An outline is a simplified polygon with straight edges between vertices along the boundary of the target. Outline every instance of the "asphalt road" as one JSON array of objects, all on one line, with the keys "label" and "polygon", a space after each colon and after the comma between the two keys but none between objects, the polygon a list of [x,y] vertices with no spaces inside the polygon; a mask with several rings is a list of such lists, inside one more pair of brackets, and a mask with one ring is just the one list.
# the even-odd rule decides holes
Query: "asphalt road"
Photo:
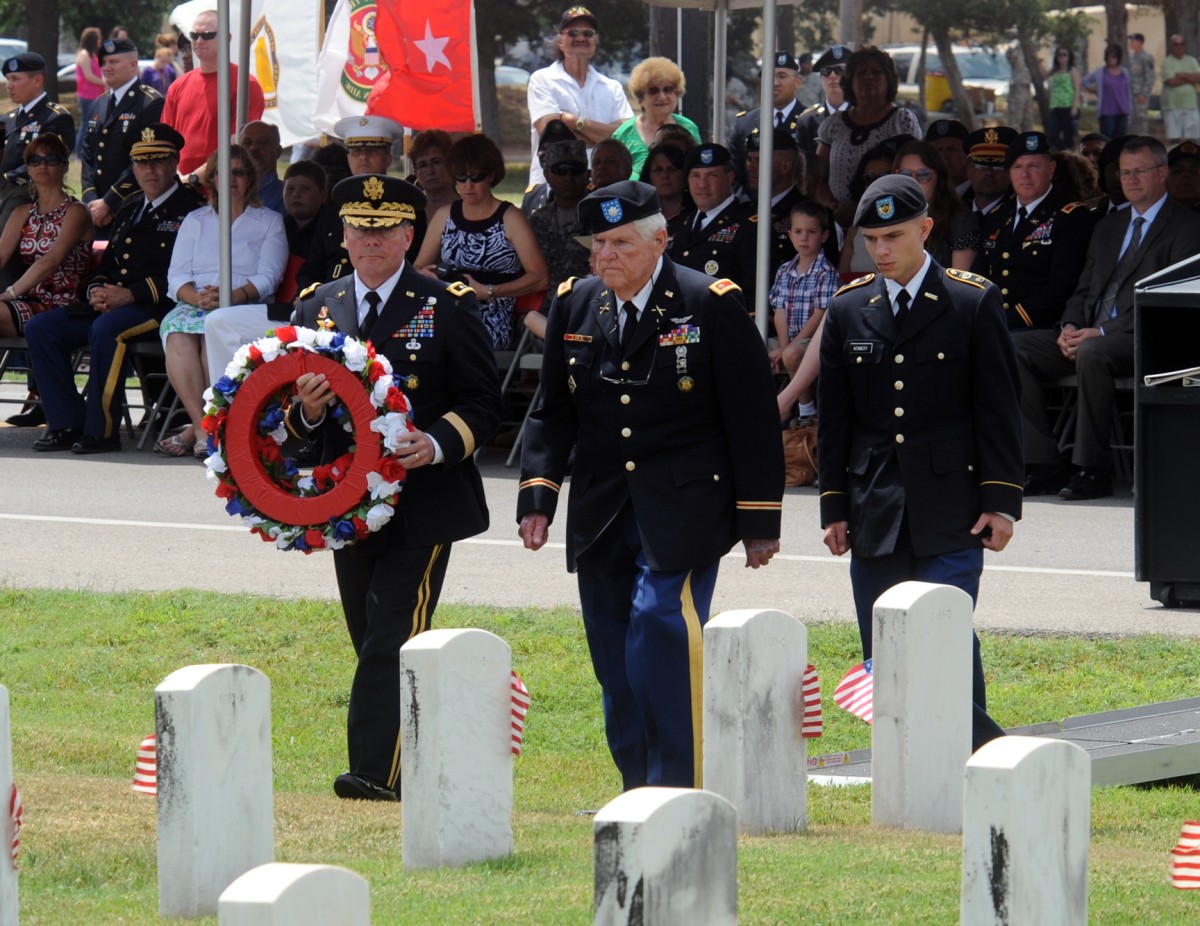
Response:
[{"label": "asphalt road", "polygon": [[[102,591],[194,588],[293,597],[337,597],[330,555],[280,552],[252,536],[223,510],[199,464],[134,450],[128,437],[123,451],[94,457],[34,453],[28,448],[39,432],[0,427],[0,583],[17,587],[53,587]],[[1030,499],[1009,549],[986,560],[976,625],[1013,631],[1118,634],[1149,632],[1200,637],[1200,611],[1165,609],[1149,597],[1148,585],[1133,580],[1133,500],[1126,486],[1115,497],[1091,503]],[[565,569],[561,526],[551,526],[551,545],[535,554],[521,548],[514,523],[517,471],[504,468],[504,452],[490,449],[481,461],[493,523],[487,533],[455,545],[443,594],[444,601],[507,606],[578,606],[574,581]],[[821,543],[815,489],[789,489],[785,499],[782,551],[766,569],[747,570],[735,549],[723,563],[713,610],[778,607],[806,621],[853,620],[847,558],[832,558]]]}]

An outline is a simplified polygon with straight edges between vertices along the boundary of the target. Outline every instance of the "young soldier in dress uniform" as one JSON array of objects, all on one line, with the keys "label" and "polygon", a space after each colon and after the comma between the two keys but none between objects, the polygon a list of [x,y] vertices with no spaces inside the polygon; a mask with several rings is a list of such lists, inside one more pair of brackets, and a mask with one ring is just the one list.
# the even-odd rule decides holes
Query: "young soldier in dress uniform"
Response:
[{"label": "young soldier in dress uniform", "polygon": [[[119,425],[123,401],[127,343],[155,332],[164,314],[175,305],[166,282],[174,242],[183,217],[204,203],[192,188],[178,183],[176,174],[183,137],[163,123],[144,126],[137,135],[113,140],[127,145],[138,191],[125,197],[111,226],[113,236],[101,259],[99,270],[87,286],[87,301],[36,314],[24,329],[49,428],[32,446],[37,451],[69,450],[85,454],[120,450]],[[89,346],[91,355],[86,403],[76,390],[72,358],[77,348]]]},{"label": "young soldier in dress uniform", "polygon": [[1048,328],[1057,323],[1083,269],[1095,217],[1085,203],[1071,202],[1066,195],[1058,193],[1052,185],[1055,166],[1046,134],[1030,131],[1019,136],[1008,148],[1005,161],[1015,197],[983,219],[981,234],[982,244],[971,270],[995,282],[1000,289],[1009,329]]},{"label": "young soldier in dress uniform", "polygon": [[[977,598],[984,549],[1003,550],[1021,513],[1023,472],[1016,359],[996,286],[974,274],[940,267],[923,249],[933,223],[921,187],[911,178],[891,174],[868,186],[854,217],[878,270],[842,288],[830,303],[821,344],[819,455],[821,519],[825,544],[835,556],[853,550],[850,571],[864,657],[871,657],[873,605],[883,592],[902,581],[915,580],[952,585]],[[973,749],[1003,733],[988,715],[978,638],[973,656]]]},{"label": "young soldier in dress uniform", "polygon": [[[384,175],[357,175],[337,183],[332,194],[345,228],[346,249],[354,271],[323,285],[301,302],[294,319],[296,324],[368,339],[388,358],[413,409],[411,442],[399,459],[409,474],[392,520],[376,534],[332,554],[343,610],[358,660],[348,711],[349,772],[338,776],[333,791],[341,798],[396,801],[399,793],[400,695],[399,650],[408,639],[429,628],[446,572],[452,542],[485,531],[489,522],[482,482],[472,454],[496,432],[500,414],[499,383],[492,349],[472,291],[461,282],[448,285],[417,271],[405,256],[411,249],[414,222],[425,206],[425,197],[414,184]],[[323,425],[331,391],[323,375],[305,374],[296,382],[301,402],[292,406],[284,423],[295,437],[321,436],[327,462],[343,452],[352,439],[338,424]]]},{"label": "young soldier in dress uniform", "polygon": [[[773,59],[773,107],[767,121],[774,127],[784,129],[796,139],[800,114],[804,108],[797,101],[796,94],[800,84],[799,65],[794,55],[787,51],[777,51]],[[739,187],[744,188],[746,183],[744,168],[747,151],[747,141],[751,135],[760,131],[761,118],[759,108],[738,113],[728,135],[727,147],[732,156]]]},{"label": "young soldier in dress uniform", "polygon": [[675,262],[713,277],[727,277],[744,291],[747,311],[754,312],[755,269],[757,264],[757,234],[755,205],[737,201],[733,187],[734,177],[731,152],[722,145],[706,144],[689,149],[683,168],[695,207],[687,217],[685,228],[673,239],[670,255]]},{"label": "young soldier in dress uniform", "polygon": [[536,550],[546,544],[572,448],[576,448],[566,532],[568,569],[577,572],[584,625],[603,701],[609,747],[626,789],[648,785],[701,786],[702,628],[708,617],[719,560],[740,539],[745,546],[747,567],[766,565],[779,547],[783,464],[772,377],[763,341],[745,311],[737,286],[681,267],[665,256],[666,225],[654,187],[628,180],[594,191],[579,204],[580,226],[591,235],[596,276],[563,282],[550,309],[542,374],[543,396],[527,425],[517,515],[525,547]]},{"label": "young soldier in dress uniform", "polygon": [[80,154],[81,168],[82,200],[89,208],[99,239],[107,239],[112,220],[124,199],[138,191],[130,159],[129,140],[140,137],[143,128],[160,121],[164,99],[156,89],[141,82],[136,47],[131,39],[108,39],[101,44],[98,54],[105,82],[110,92],[101,97],[86,126]]},{"label": "young soldier in dress uniform", "polygon": [[801,151],[808,155],[816,156],[818,141],[817,134],[821,124],[831,113],[839,111],[846,107],[845,95],[841,82],[851,51],[846,45],[835,44],[818,59],[814,66],[814,71],[820,74],[824,96],[824,100],[804,110],[798,119],[797,130],[797,140]]}]

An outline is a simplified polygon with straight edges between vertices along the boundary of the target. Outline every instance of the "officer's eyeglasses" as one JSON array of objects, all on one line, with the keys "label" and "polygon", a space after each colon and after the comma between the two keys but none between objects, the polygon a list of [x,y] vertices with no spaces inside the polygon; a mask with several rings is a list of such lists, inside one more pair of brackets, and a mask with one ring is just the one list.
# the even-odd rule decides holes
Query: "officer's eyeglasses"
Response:
[{"label": "officer's eyeglasses", "polygon": [[67,160],[57,155],[31,155],[25,160],[28,166],[43,166],[54,167],[61,166],[67,163]]},{"label": "officer's eyeglasses", "polygon": [[845,71],[845,66],[842,65],[826,67],[820,69],[820,75],[823,77],[828,78],[842,75]]},{"label": "officer's eyeglasses", "polygon": [[934,171],[928,168],[922,168],[917,170],[897,169],[894,173],[915,179],[919,182],[923,183],[927,182],[933,177]]},{"label": "officer's eyeglasses", "polygon": [[455,175],[454,179],[456,183],[465,183],[469,181],[474,184],[478,184],[483,182],[488,179],[490,174],[483,172]]},{"label": "officer's eyeglasses", "polygon": [[1148,174],[1161,168],[1156,166],[1154,167],[1145,167],[1130,169],[1122,169],[1118,170],[1118,177],[1123,180],[1128,179],[1135,178],[1139,179]]},{"label": "officer's eyeglasses", "polygon": [[984,162],[969,158],[968,163],[971,168],[982,171],[1002,172],[1007,169],[1002,163],[988,162]]},{"label": "officer's eyeglasses", "polygon": [[217,31],[194,31],[189,34],[193,42],[198,41],[212,41],[217,37],[218,33]]},{"label": "officer's eyeglasses", "polygon": [[591,29],[569,29],[564,33],[571,39],[581,38],[590,39],[594,38],[597,34],[595,30]]}]

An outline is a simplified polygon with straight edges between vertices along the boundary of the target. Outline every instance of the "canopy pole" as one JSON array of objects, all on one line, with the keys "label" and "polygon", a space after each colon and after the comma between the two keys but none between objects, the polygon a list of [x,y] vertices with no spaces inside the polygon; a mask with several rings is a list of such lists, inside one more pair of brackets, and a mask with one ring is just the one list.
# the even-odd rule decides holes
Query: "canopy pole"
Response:
[{"label": "canopy pole", "polygon": [[[219,286],[221,307],[232,305],[231,217],[230,212],[230,148],[231,126],[230,99],[230,56],[229,41],[223,40],[218,43],[217,106],[218,129],[217,134],[218,170],[217,187],[220,202],[224,204],[218,215],[219,235],[219,257],[220,275]],[[218,0],[218,36],[228,36],[230,32],[230,0]]]},{"label": "canopy pole", "polygon": [[765,0],[762,17],[763,54],[760,74],[759,143],[757,226],[756,288],[754,309],[756,322],[763,340],[767,340],[769,329],[768,297],[771,280],[769,280],[772,237],[772,175],[774,118],[773,85],[774,59],[777,27],[776,0]]}]

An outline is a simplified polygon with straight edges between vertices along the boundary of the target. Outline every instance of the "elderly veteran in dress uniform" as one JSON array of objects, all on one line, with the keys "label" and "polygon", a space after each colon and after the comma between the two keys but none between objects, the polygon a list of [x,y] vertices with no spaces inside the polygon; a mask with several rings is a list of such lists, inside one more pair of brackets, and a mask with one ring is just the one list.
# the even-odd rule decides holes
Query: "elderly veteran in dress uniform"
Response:
[{"label": "elderly veteran in dress uniform", "polygon": [[766,565],[779,549],[783,464],[770,366],[762,339],[746,314],[737,285],[680,267],[665,255],[666,227],[653,186],[627,180],[592,192],[579,204],[580,224],[590,236],[597,276],[563,282],[550,309],[542,373],[543,394],[526,427],[518,501],[519,533],[528,549],[539,550],[547,541],[572,449],[576,449],[565,536],[568,570],[577,572],[585,632],[602,694],[608,744],[626,790],[645,785],[701,787],[702,639],[721,557],[741,539],[749,568]]},{"label": "elderly veteran in dress uniform", "polygon": [[[773,58],[772,110],[768,120],[773,128],[785,129],[798,142],[799,117],[804,109],[797,100],[796,95],[800,85],[800,68],[796,57],[789,51],[777,51]],[[760,108],[738,113],[728,133],[726,146],[732,155],[738,187],[746,187],[745,165],[749,138],[759,132],[762,120]]]},{"label": "elderly veteran in dress uniform", "polygon": [[1073,202],[1053,188],[1055,165],[1048,137],[1042,132],[1025,132],[1010,144],[1005,159],[1014,198],[982,219],[981,246],[971,270],[995,282],[1000,289],[1009,329],[1016,330],[1051,327],[1057,323],[1082,271],[1095,217],[1085,203]]},{"label": "elderly veteran in dress uniform", "polygon": [[[472,455],[492,437],[500,418],[500,392],[492,348],[471,289],[460,283],[447,284],[416,271],[409,260],[415,219],[424,209],[425,197],[414,184],[382,175],[361,175],[338,182],[332,193],[343,223],[352,273],[323,285],[299,304],[294,323],[370,340],[390,362],[412,407],[412,440],[398,459],[409,473],[393,518],[381,531],[333,554],[342,607],[358,661],[350,695],[348,717],[349,772],[336,777],[333,790],[341,798],[396,801],[400,792],[400,646],[432,625],[453,542],[485,531],[489,522],[481,478]],[[296,381],[300,401],[291,407],[284,424],[295,437],[321,437],[327,462],[346,450],[352,439],[339,425],[326,421],[326,407],[333,397],[323,374],[305,374]]]},{"label": "elderly veteran in dress uniform", "polygon": [[[842,288],[830,302],[820,348],[819,429],[820,510],[825,544],[835,556],[852,551],[850,573],[864,657],[871,657],[873,605],[884,590],[912,579],[955,586],[977,599],[985,549],[1003,551],[1021,514],[1023,477],[1017,366],[997,287],[973,273],[940,267],[923,248],[933,224],[921,187],[913,178],[891,174],[868,186],[854,216],[878,270]],[[987,714],[984,676],[977,637],[973,657],[973,749],[1003,733]]]},{"label": "elderly veteran in dress uniform", "polygon": [[110,91],[99,98],[86,125],[80,151],[82,199],[87,204],[97,231],[97,239],[107,239],[113,218],[125,198],[139,191],[130,160],[130,140],[139,137],[143,128],[159,122],[165,100],[158,90],[141,82],[139,75],[138,51],[131,39],[107,39],[101,44],[98,53],[103,79]]},{"label": "elderly veteran in dress uniform", "polygon": [[69,150],[75,148],[75,125],[70,113],[62,106],[49,100],[44,88],[46,63],[41,54],[26,52],[7,58],[2,67],[9,97],[17,107],[3,116],[3,136],[0,151],[0,228],[4,227],[11,212],[19,205],[30,201],[29,176],[24,160],[26,144],[41,133],[52,133],[61,137]]},{"label": "elderly veteran in dress uniform", "polygon": [[[363,115],[342,118],[335,125],[335,134],[345,142],[351,175],[386,174],[393,161],[392,148],[395,141],[403,138],[405,129],[397,123],[384,117]],[[341,278],[352,270],[344,243],[342,223],[334,211],[330,211],[314,234],[308,259],[297,274],[297,284],[303,296],[313,285]],[[413,255],[417,255],[427,222],[423,210],[418,215],[414,233]]]},{"label": "elderly veteran in dress uniform", "polygon": [[[156,124],[144,126],[136,137],[114,140],[126,142],[138,191],[124,197],[112,225],[112,238],[101,259],[100,268],[87,285],[87,301],[53,309],[33,317],[26,326],[25,333],[49,428],[32,446],[37,451],[73,450],[78,453],[94,453],[120,449],[119,431],[128,343],[142,337],[153,336],[162,318],[175,304],[168,290],[167,275],[176,234],[185,215],[204,204],[192,188],[179,184],[176,174],[183,137],[168,125]],[[80,347],[88,347],[91,355],[85,401],[76,390],[73,356]]]},{"label": "elderly veteran in dress uniform", "polygon": [[671,244],[670,256],[677,263],[714,277],[730,279],[744,291],[747,311],[753,313],[757,255],[757,218],[754,205],[738,201],[734,192],[734,176],[731,152],[722,145],[706,144],[691,149],[685,158],[684,169],[690,194],[695,206]]}]

